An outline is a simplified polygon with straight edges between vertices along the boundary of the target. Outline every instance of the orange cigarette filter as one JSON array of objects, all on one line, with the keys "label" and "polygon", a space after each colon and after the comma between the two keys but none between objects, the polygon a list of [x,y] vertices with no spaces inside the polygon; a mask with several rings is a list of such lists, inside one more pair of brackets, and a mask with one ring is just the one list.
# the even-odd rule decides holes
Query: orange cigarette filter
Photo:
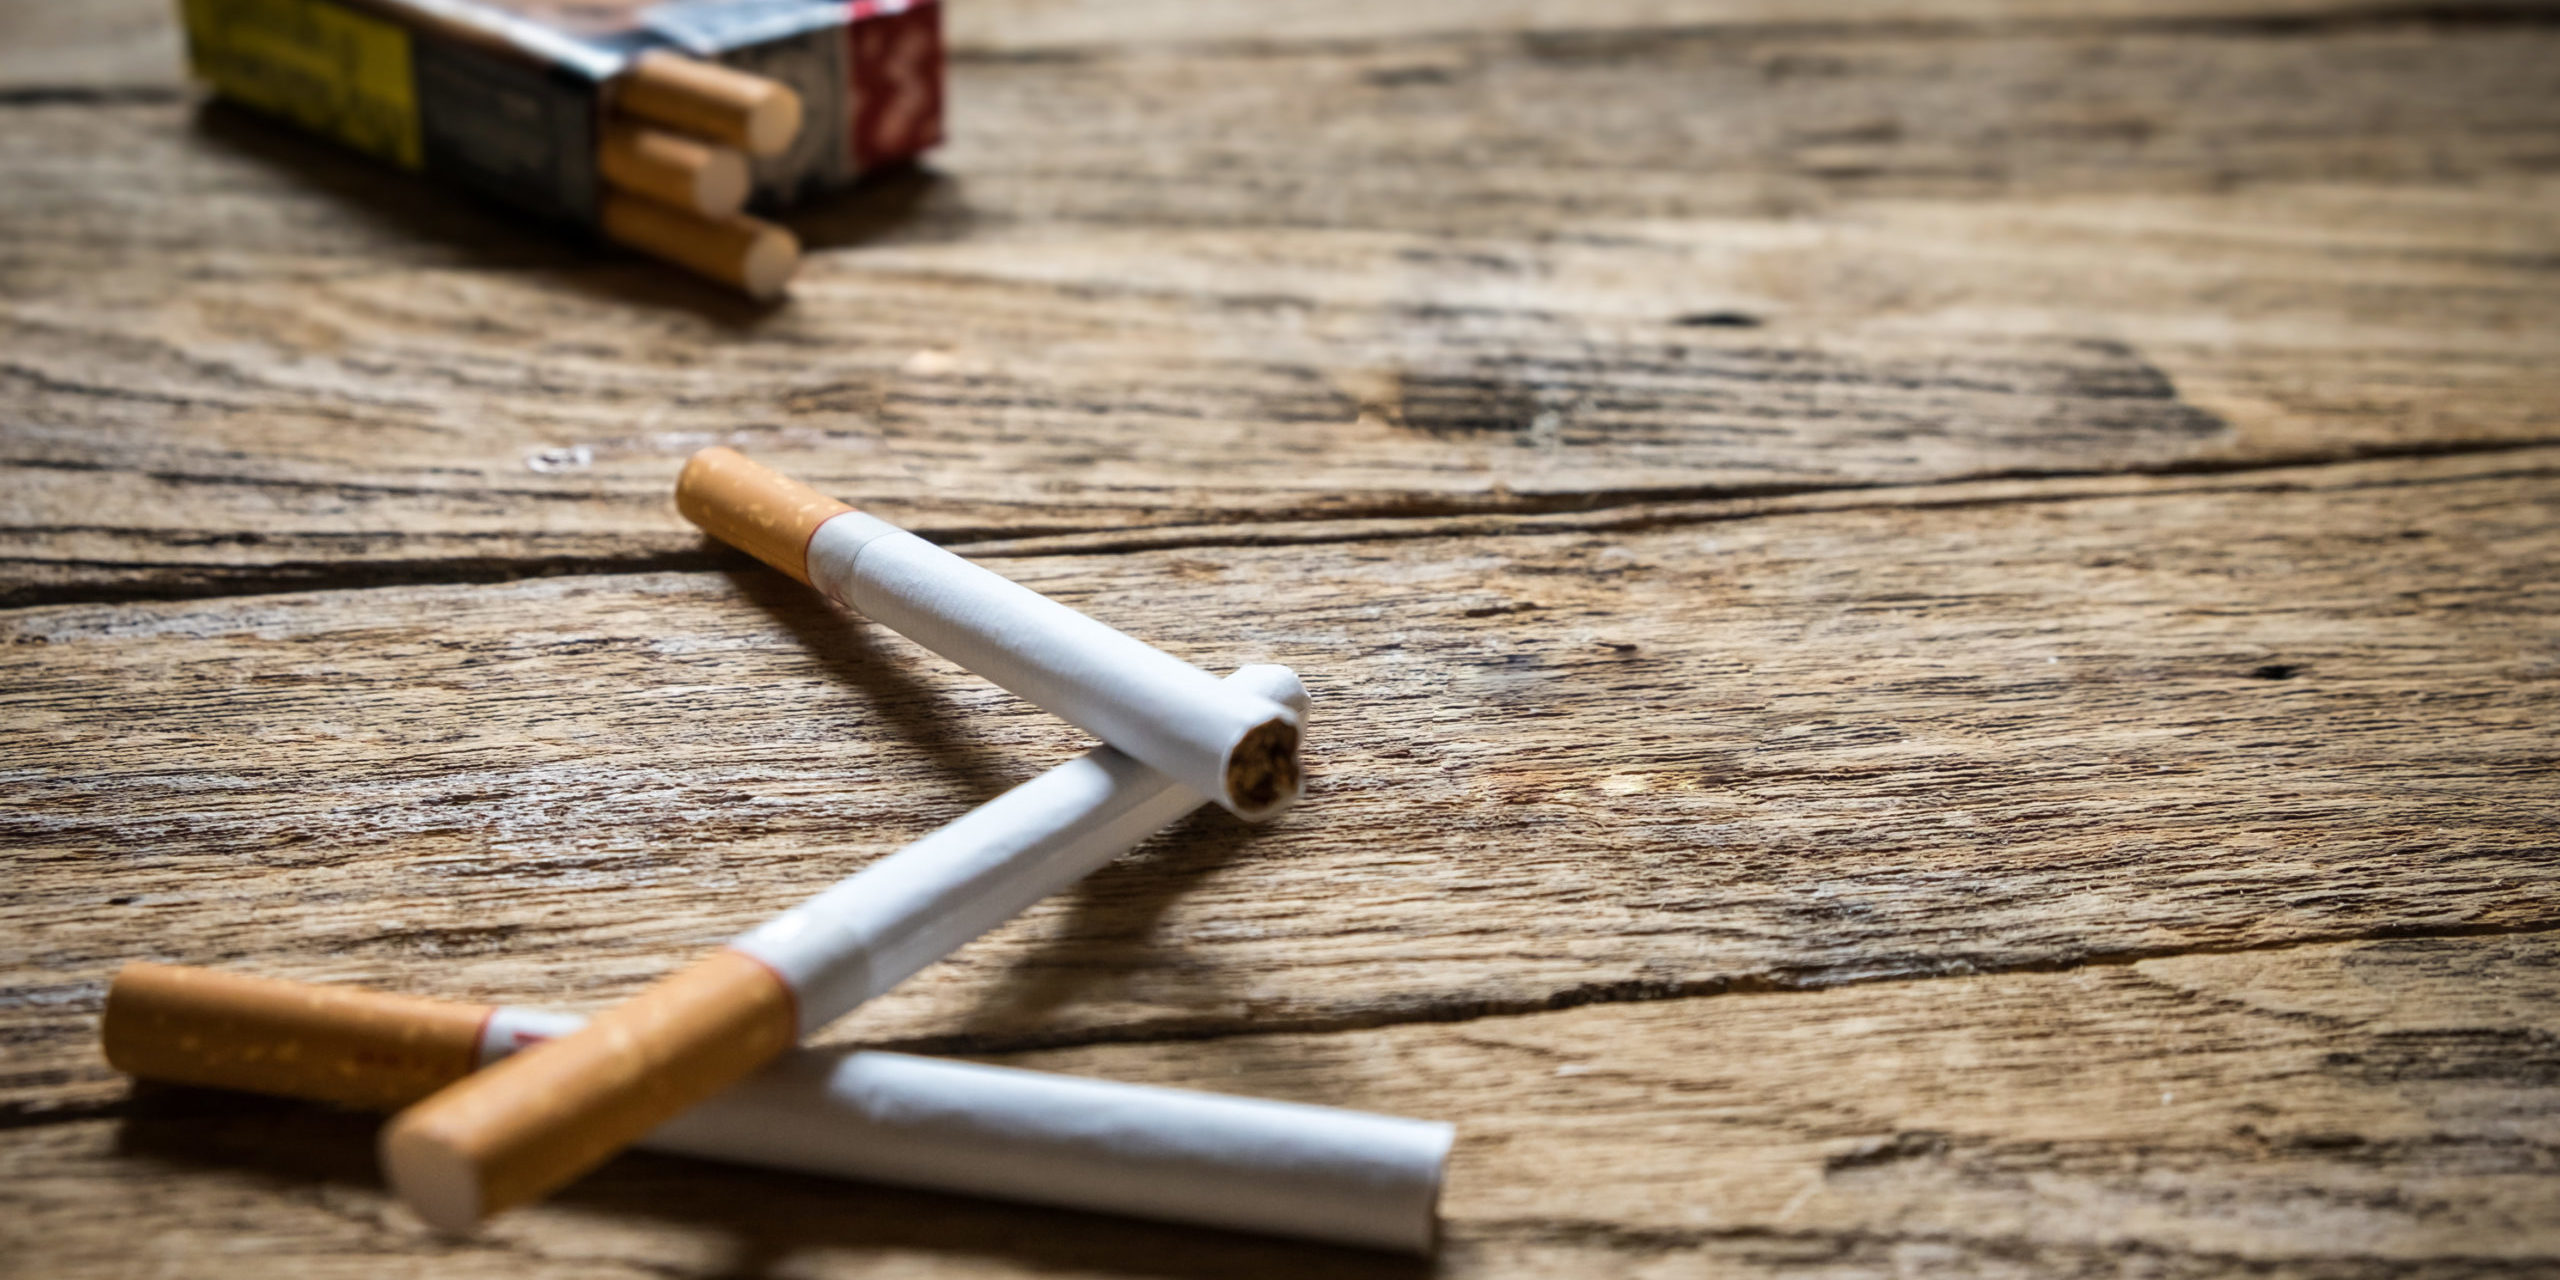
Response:
[{"label": "orange cigarette filter", "polygon": [[[724,449],[697,452],[678,481],[678,507],[706,530],[806,582],[822,577],[866,614],[945,654],[1104,738],[1143,785],[1193,804],[1211,797],[1249,818],[1268,817],[1295,799],[1302,783],[1297,754],[1302,712],[1232,679],[1226,681]],[[399,1115],[384,1132],[380,1152],[392,1188],[433,1226],[456,1231],[552,1191],[687,1109],[720,1093],[792,1046],[801,1027],[800,994],[816,990],[821,1021],[878,992],[857,987],[880,970],[865,949],[875,921],[836,906],[813,918],[791,914],[590,1021],[584,1028],[452,1085]],[[1023,826],[1066,839],[1079,830],[1116,831],[1127,810],[1099,819],[1080,797],[1118,794],[1118,784],[1065,783],[1054,798],[1041,775],[942,831],[994,812],[993,831],[950,838],[1020,848]],[[909,905],[921,921],[956,914],[949,901],[928,893]],[[830,530],[861,541],[828,552]]]},{"label": "orange cigarette filter", "polygon": [[371,1109],[400,1106],[470,1074],[476,1065],[481,1024],[492,1010],[479,1006],[138,962],[125,965],[110,986],[101,1033],[108,1063],[131,1075],[188,1084],[306,1097]]},{"label": "orange cigarette filter", "polygon": [[[750,1080],[648,1136],[656,1149],[781,1169],[1403,1250],[1429,1251],[1437,1237],[1435,1208],[1452,1133],[1448,1125],[866,1051],[785,1055],[786,1066]],[[532,1010],[449,1004],[354,988],[333,988],[138,963],[116,977],[100,1030],[118,1065],[164,1080],[303,1097],[317,1087],[340,1100],[367,1106],[446,1082],[463,1029],[477,1026],[482,1061],[569,1033],[580,1019]],[[344,1086],[369,1076],[377,1079],[353,1094]]]},{"label": "orange cigarette filter", "polygon": [[677,482],[676,501],[680,514],[706,532],[808,585],[807,547],[819,525],[854,508],[754,462],[731,449],[716,446],[696,452],[684,467]]},{"label": "orange cigarette filter", "polygon": [[613,107],[622,114],[735,146],[756,157],[770,157],[786,151],[797,137],[803,118],[803,104],[795,91],[777,81],[659,49],[640,54],[614,84]]},{"label": "orange cigarette filter", "polygon": [[1205,671],[863,512],[855,511],[724,447],[695,453],[678,479],[678,508],[689,520],[851,608],[1061,717],[1252,821],[1266,819],[1296,800],[1302,789],[1297,718],[1267,698],[1228,686]]},{"label": "orange cigarette filter", "polygon": [[766,966],[740,952],[725,949],[592,1019],[581,1033],[519,1053],[427,1098],[398,1115],[380,1136],[380,1158],[393,1189],[434,1227],[467,1231],[487,1216],[531,1201],[591,1169],[668,1118],[725,1090],[790,1048],[797,1039],[797,1014],[789,987]]},{"label": "orange cigarette filter", "polygon": [[746,158],[737,149],[642,124],[619,122],[606,126],[598,152],[599,172],[611,186],[710,218],[725,218],[740,212],[752,186]]},{"label": "orange cigarette filter", "polygon": [[[402,1112],[382,1134],[381,1158],[394,1189],[432,1225],[465,1231],[489,1215],[532,1201],[594,1167],[668,1118],[725,1090],[796,1043],[797,1011],[791,989],[766,966],[740,952],[726,949],[595,1018],[582,1033],[517,1055]],[[805,546],[817,526],[852,508],[721,448],[698,453],[678,481],[678,507],[709,532],[806,582]]]},{"label": "orange cigarette filter", "polygon": [[796,269],[801,255],[797,239],[786,229],[740,213],[717,219],[643,197],[609,190],[601,201],[601,227],[608,238],[735,287],[760,300],[779,295]]}]

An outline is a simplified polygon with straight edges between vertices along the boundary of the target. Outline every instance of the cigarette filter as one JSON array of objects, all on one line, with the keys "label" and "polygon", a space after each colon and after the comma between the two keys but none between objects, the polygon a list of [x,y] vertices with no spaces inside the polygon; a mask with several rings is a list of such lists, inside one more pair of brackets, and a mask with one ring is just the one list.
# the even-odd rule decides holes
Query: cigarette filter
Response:
[{"label": "cigarette filter", "polygon": [[[430,1224],[463,1231],[490,1214],[544,1195],[686,1109],[725,1090],[811,1032],[1047,894],[1096,868],[1204,800],[1178,783],[1106,745],[1036,777],[858,873],[548,1046],[436,1093],[402,1113],[381,1135],[382,1160],[391,1186]],[[1229,680],[1288,709],[1293,724],[1303,715],[1304,689],[1284,667],[1252,665]]]},{"label": "cigarette filter", "polygon": [[1296,717],[1284,709],[1118,630],[750,461],[731,449],[713,447],[694,454],[679,477],[676,502],[684,515],[706,531],[817,587],[837,603],[874,619],[1081,728],[1248,819],[1267,818],[1295,800],[1301,788]]},{"label": "cigarette filter", "polygon": [[610,239],[732,285],[754,298],[770,298],[782,292],[801,259],[798,241],[787,229],[741,213],[716,218],[620,192],[608,192],[602,199],[602,229]]},{"label": "cigarette filter", "polygon": [[[1433,1244],[1436,1200],[1454,1130],[1449,1125],[1337,1109],[1108,1082],[888,1053],[796,1051],[643,1138],[644,1147],[739,1163],[1370,1247],[1428,1253]],[[139,962],[125,967],[111,987],[102,1029],[109,1061],[120,1070],[153,1079],[381,1107],[410,1101],[529,1045],[566,1035],[582,1025],[574,1015],[443,1002]]]},{"label": "cigarette filter", "polygon": [[745,157],[738,150],[661,129],[619,122],[606,127],[599,156],[600,172],[609,185],[709,218],[725,218],[741,211],[751,183]]},{"label": "cigarette filter", "polygon": [[781,154],[799,134],[804,110],[799,96],[777,81],[661,50],[649,50],[635,57],[619,81],[615,104],[622,113],[684,133],[711,138],[762,158]]}]

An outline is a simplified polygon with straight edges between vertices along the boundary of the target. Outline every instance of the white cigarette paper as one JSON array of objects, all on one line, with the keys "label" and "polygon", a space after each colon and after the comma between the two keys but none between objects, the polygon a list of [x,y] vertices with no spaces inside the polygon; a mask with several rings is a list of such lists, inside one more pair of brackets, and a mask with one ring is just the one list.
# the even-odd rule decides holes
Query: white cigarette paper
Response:
[{"label": "white cigarette paper", "polygon": [[1246,736],[1297,718],[1269,699],[1210,673],[865,513],[850,510],[824,521],[809,539],[805,561],[809,580],[838,604],[871,618],[1098,737],[1250,819],[1268,817],[1295,800],[1299,788],[1295,774],[1270,784],[1263,798],[1240,794],[1228,770]]},{"label": "white cigarette paper", "polygon": [[[1206,796],[1106,745],[1030,779],[733,941],[730,945],[766,965],[792,989],[803,1037],[1129,849],[1149,835],[1206,802]],[[1240,668],[1223,684],[1304,718],[1307,702],[1304,687],[1287,667],[1259,664]]]},{"label": "white cigarette paper", "polygon": [[[799,1051],[655,1131],[641,1143],[651,1149],[758,1166],[1383,1249],[1428,1253],[1435,1242],[1437,1198],[1454,1131],[1450,1125],[1354,1111],[1111,1082],[873,1051],[839,1052]],[[482,1065],[583,1024],[575,1015],[500,1007],[487,1022],[479,1045]]]},{"label": "white cigarette paper", "polygon": [[[432,1225],[458,1231],[542,1195],[776,1059],[794,1042],[1065,884],[1104,863],[1207,798],[1106,745],[1015,788],[659,983],[548,1049],[449,1085],[409,1106],[384,1129],[379,1143],[385,1176],[402,1200]],[[1289,716],[1292,727],[1303,717],[1304,690],[1286,667],[1256,666],[1235,673],[1233,686]]]}]

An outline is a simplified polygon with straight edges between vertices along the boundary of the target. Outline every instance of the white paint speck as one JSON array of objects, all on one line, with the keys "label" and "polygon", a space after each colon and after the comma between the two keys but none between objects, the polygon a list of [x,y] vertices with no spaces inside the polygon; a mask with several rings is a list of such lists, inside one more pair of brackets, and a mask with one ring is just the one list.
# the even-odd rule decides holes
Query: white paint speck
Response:
[{"label": "white paint speck", "polygon": [[577,445],[548,447],[537,450],[527,456],[525,464],[529,471],[546,474],[585,470],[593,464],[593,451],[588,445]]}]

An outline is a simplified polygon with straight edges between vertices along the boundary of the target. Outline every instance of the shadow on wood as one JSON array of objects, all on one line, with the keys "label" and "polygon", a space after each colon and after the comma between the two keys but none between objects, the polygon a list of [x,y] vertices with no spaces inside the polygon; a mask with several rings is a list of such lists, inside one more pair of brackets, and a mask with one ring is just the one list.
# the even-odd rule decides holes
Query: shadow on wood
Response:
[{"label": "shadow on wood", "polygon": [[817,592],[706,537],[705,544],[737,563],[723,565],[733,586],[776,625],[789,632],[830,677],[857,692],[892,734],[924,750],[939,768],[965,781],[972,792],[989,799],[1030,776],[1022,762],[1001,757],[953,732],[962,719],[948,701],[899,662],[881,660],[878,647],[883,628],[835,608]]},{"label": "shadow on wood", "polygon": [[[901,1043],[901,1047],[946,1051],[1001,1051],[1039,1045],[1042,1039],[1005,1033],[1070,1003],[1096,982],[1161,961],[1161,946],[1150,937],[1175,902],[1204,877],[1236,860],[1259,829],[1206,805],[1061,894],[1068,916],[1053,938],[1012,963],[998,993],[972,1013],[957,1032]],[[816,592],[706,539],[706,544],[730,563],[723,566],[734,589],[798,642],[829,676],[857,693],[889,732],[924,751],[939,768],[963,780],[971,792],[988,799],[1027,778],[1030,766],[955,732],[959,718],[948,700],[901,662],[882,660],[879,627],[827,604]]]},{"label": "shadow on wood", "polygon": [[[1129,854],[1087,877],[1062,894],[1068,916],[1054,936],[1013,960],[989,996],[951,1037],[929,1037],[925,1043],[945,1051],[995,1051],[1039,1045],[1040,1035],[1021,1033],[1110,976],[1164,963],[1167,947],[1152,935],[1178,899],[1204,878],[1239,858],[1260,830],[1215,807],[1205,805]],[[1221,985],[1218,969],[1207,966],[1185,966],[1180,972],[1211,987]],[[1153,1033],[1180,1030],[1158,1026]]]},{"label": "shadow on wood", "polygon": [[[577,290],[632,305],[679,309],[727,329],[749,329],[787,303],[754,301],[674,267],[607,246],[588,231],[520,212],[451,184],[426,179],[322,141],[223,100],[210,99],[195,116],[195,136],[231,154],[290,174],[298,182],[326,193],[360,215],[407,236],[454,248],[476,269],[549,271]],[[629,270],[633,263],[646,263],[646,270]]]},{"label": "shadow on wood", "polygon": [[[669,1229],[722,1236],[727,1256],[693,1274],[743,1277],[773,1274],[798,1255],[844,1251],[925,1253],[954,1258],[974,1256],[1039,1271],[1085,1270],[1160,1277],[1423,1277],[1436,1270],[1430,1261],[1239,1234],[786,1173],[657,1154],[631,1153],[617,1158],[554,1198],[571,1216],[532,1209],[508,1219],[486,1240],[545,1259],[554,1241],[586,1251],[614,1246],[608,1238],[627,1228],[655,1236]],[[226,1170],[289,1184],[338,1186],[381,1195],[373,1148],[379,1117],[255,1095],[138,1082],[116,1135],[117,1156],[211,1173]],[[424,1229],[402,1216],[385,1219],[391,1250],[412,1247]]]},{"label": "shadow on wood", "polygon": [[960,198],[960,184],[949,176],[921,165],[901,164],[866,174],[849,188],[819,194],[778,217],[799,237],[805,250],[814,251],[886,242],[937,242],[961,239],[976,221]]}]

